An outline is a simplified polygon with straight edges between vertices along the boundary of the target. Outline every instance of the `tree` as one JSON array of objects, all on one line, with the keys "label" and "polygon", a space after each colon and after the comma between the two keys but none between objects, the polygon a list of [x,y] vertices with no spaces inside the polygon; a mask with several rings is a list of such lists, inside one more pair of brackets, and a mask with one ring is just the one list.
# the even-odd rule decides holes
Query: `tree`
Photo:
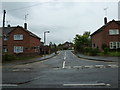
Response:
[{"label": "tree", "polygon": [[52,46],[53,45],[51,41],[49,44],[49,46]]},{"label": "tree", "polygon": [[87,31],[82,34],[84,35],[78,35],[78,33],[74,39],[75,49],[75,50],[80,52],[84,52],[84,48],[89,47],[90,43],[90,32],[87,32]]}]

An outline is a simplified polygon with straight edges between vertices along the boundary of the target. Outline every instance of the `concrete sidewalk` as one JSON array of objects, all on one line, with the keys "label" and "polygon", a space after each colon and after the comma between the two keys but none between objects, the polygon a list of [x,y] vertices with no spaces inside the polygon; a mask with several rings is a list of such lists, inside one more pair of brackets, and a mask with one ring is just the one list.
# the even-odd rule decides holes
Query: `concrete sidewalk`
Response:
[{"label": "concrete sidewalk", "polygon": [[59,52],[56,53],[58,54],[52,53],[53,54],[42,56],[44,57],[35,58],[27,60],[20,60],[16,61],[18,60],[14,61],[8,62],[2,64],[3,68],[5,66],[12,66],[16,65],[25,64],[36,62],[42,61],[53,57],[57,55],[58,55]]},{"label": "concrete sidewalk", "polygon": [[81,54],[75,54],[77,57],[85,59],[94,60],[98,61],[111,62],[118,62],[120,59],[120,57],[114,57],[102,56],[89,56]]}]

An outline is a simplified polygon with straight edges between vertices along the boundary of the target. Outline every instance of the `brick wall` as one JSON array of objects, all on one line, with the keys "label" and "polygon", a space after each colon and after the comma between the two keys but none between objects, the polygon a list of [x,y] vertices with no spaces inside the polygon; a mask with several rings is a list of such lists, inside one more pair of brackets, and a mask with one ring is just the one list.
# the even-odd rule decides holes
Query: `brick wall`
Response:
[{"label": "brick wall", "polygon": [[[41,45],[40,44],[40,39],[34,37],[30,35],[28,35],[30,34],[21,28],[16,28],[16,29],[12,31],[9,35],[9,39],[6,41],[4,41],[4,45],[7,45],[8,50],[8,54],[15,54],[14,51],[14,46],[23,46],[24,49],[22,54],[24,55],[27,54],[35,54],[35,49],[33,47]],[[14,35],[16,34],[22,34],[23,36],[23,40],[14,40]]]},{"label": "brick wall", "polygon": [[[114,41],[119,41],[120,43],[120,34],[118,35],[109,35],[109,29],[119,29],[119,34],[120,32],[120,25],[118,26],[119,25],[114,22],[111,22],[108,26],[103,29],[102,31],[95,34],[91,37],[92,41],[92,47],[97,48],[97,47],[101,50],[102,50],[101,46],[103,45],[101,44],[106,44],[109,48],[109,42]],[[95,47],[94,45],[95,43]]]}]

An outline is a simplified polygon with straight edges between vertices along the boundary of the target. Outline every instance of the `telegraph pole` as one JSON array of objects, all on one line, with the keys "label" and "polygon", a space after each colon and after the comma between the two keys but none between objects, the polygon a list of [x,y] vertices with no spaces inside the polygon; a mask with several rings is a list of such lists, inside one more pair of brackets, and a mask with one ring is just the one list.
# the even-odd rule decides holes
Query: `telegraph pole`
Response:
[{"label": "telegraph pole", "polygon": [[6,11],[4,9],[3,14],[3,29],[5,26],[5,17]]}]

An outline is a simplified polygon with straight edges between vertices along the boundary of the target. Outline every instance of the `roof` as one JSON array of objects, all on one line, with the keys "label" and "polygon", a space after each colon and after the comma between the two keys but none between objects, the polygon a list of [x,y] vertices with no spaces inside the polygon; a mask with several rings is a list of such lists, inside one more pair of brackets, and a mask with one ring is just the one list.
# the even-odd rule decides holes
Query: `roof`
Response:
[{"label": "roof", "polygon": [[17,28],[20,28],[29,33],[29,35],[30,35],[37,38],[42,39],[33,33],[27,30],[20,26],[16,26],[18,27],[4,27],[3,31],[3,35],[7,35],[13,31]]},{"label": "roof", "polygon": [[3,35],[8,35],[8,33],[9,33],[14,29],[16,28],[14,27],[4,27],[3,31]]},{"label": "roof", "polygon": [[95,34],[100,32],[112,22],[114,22],[120,25],[120,21],[117,21],[113,20],[109,22],[101,27],[96,31],[89,36],[93,36]]}]

